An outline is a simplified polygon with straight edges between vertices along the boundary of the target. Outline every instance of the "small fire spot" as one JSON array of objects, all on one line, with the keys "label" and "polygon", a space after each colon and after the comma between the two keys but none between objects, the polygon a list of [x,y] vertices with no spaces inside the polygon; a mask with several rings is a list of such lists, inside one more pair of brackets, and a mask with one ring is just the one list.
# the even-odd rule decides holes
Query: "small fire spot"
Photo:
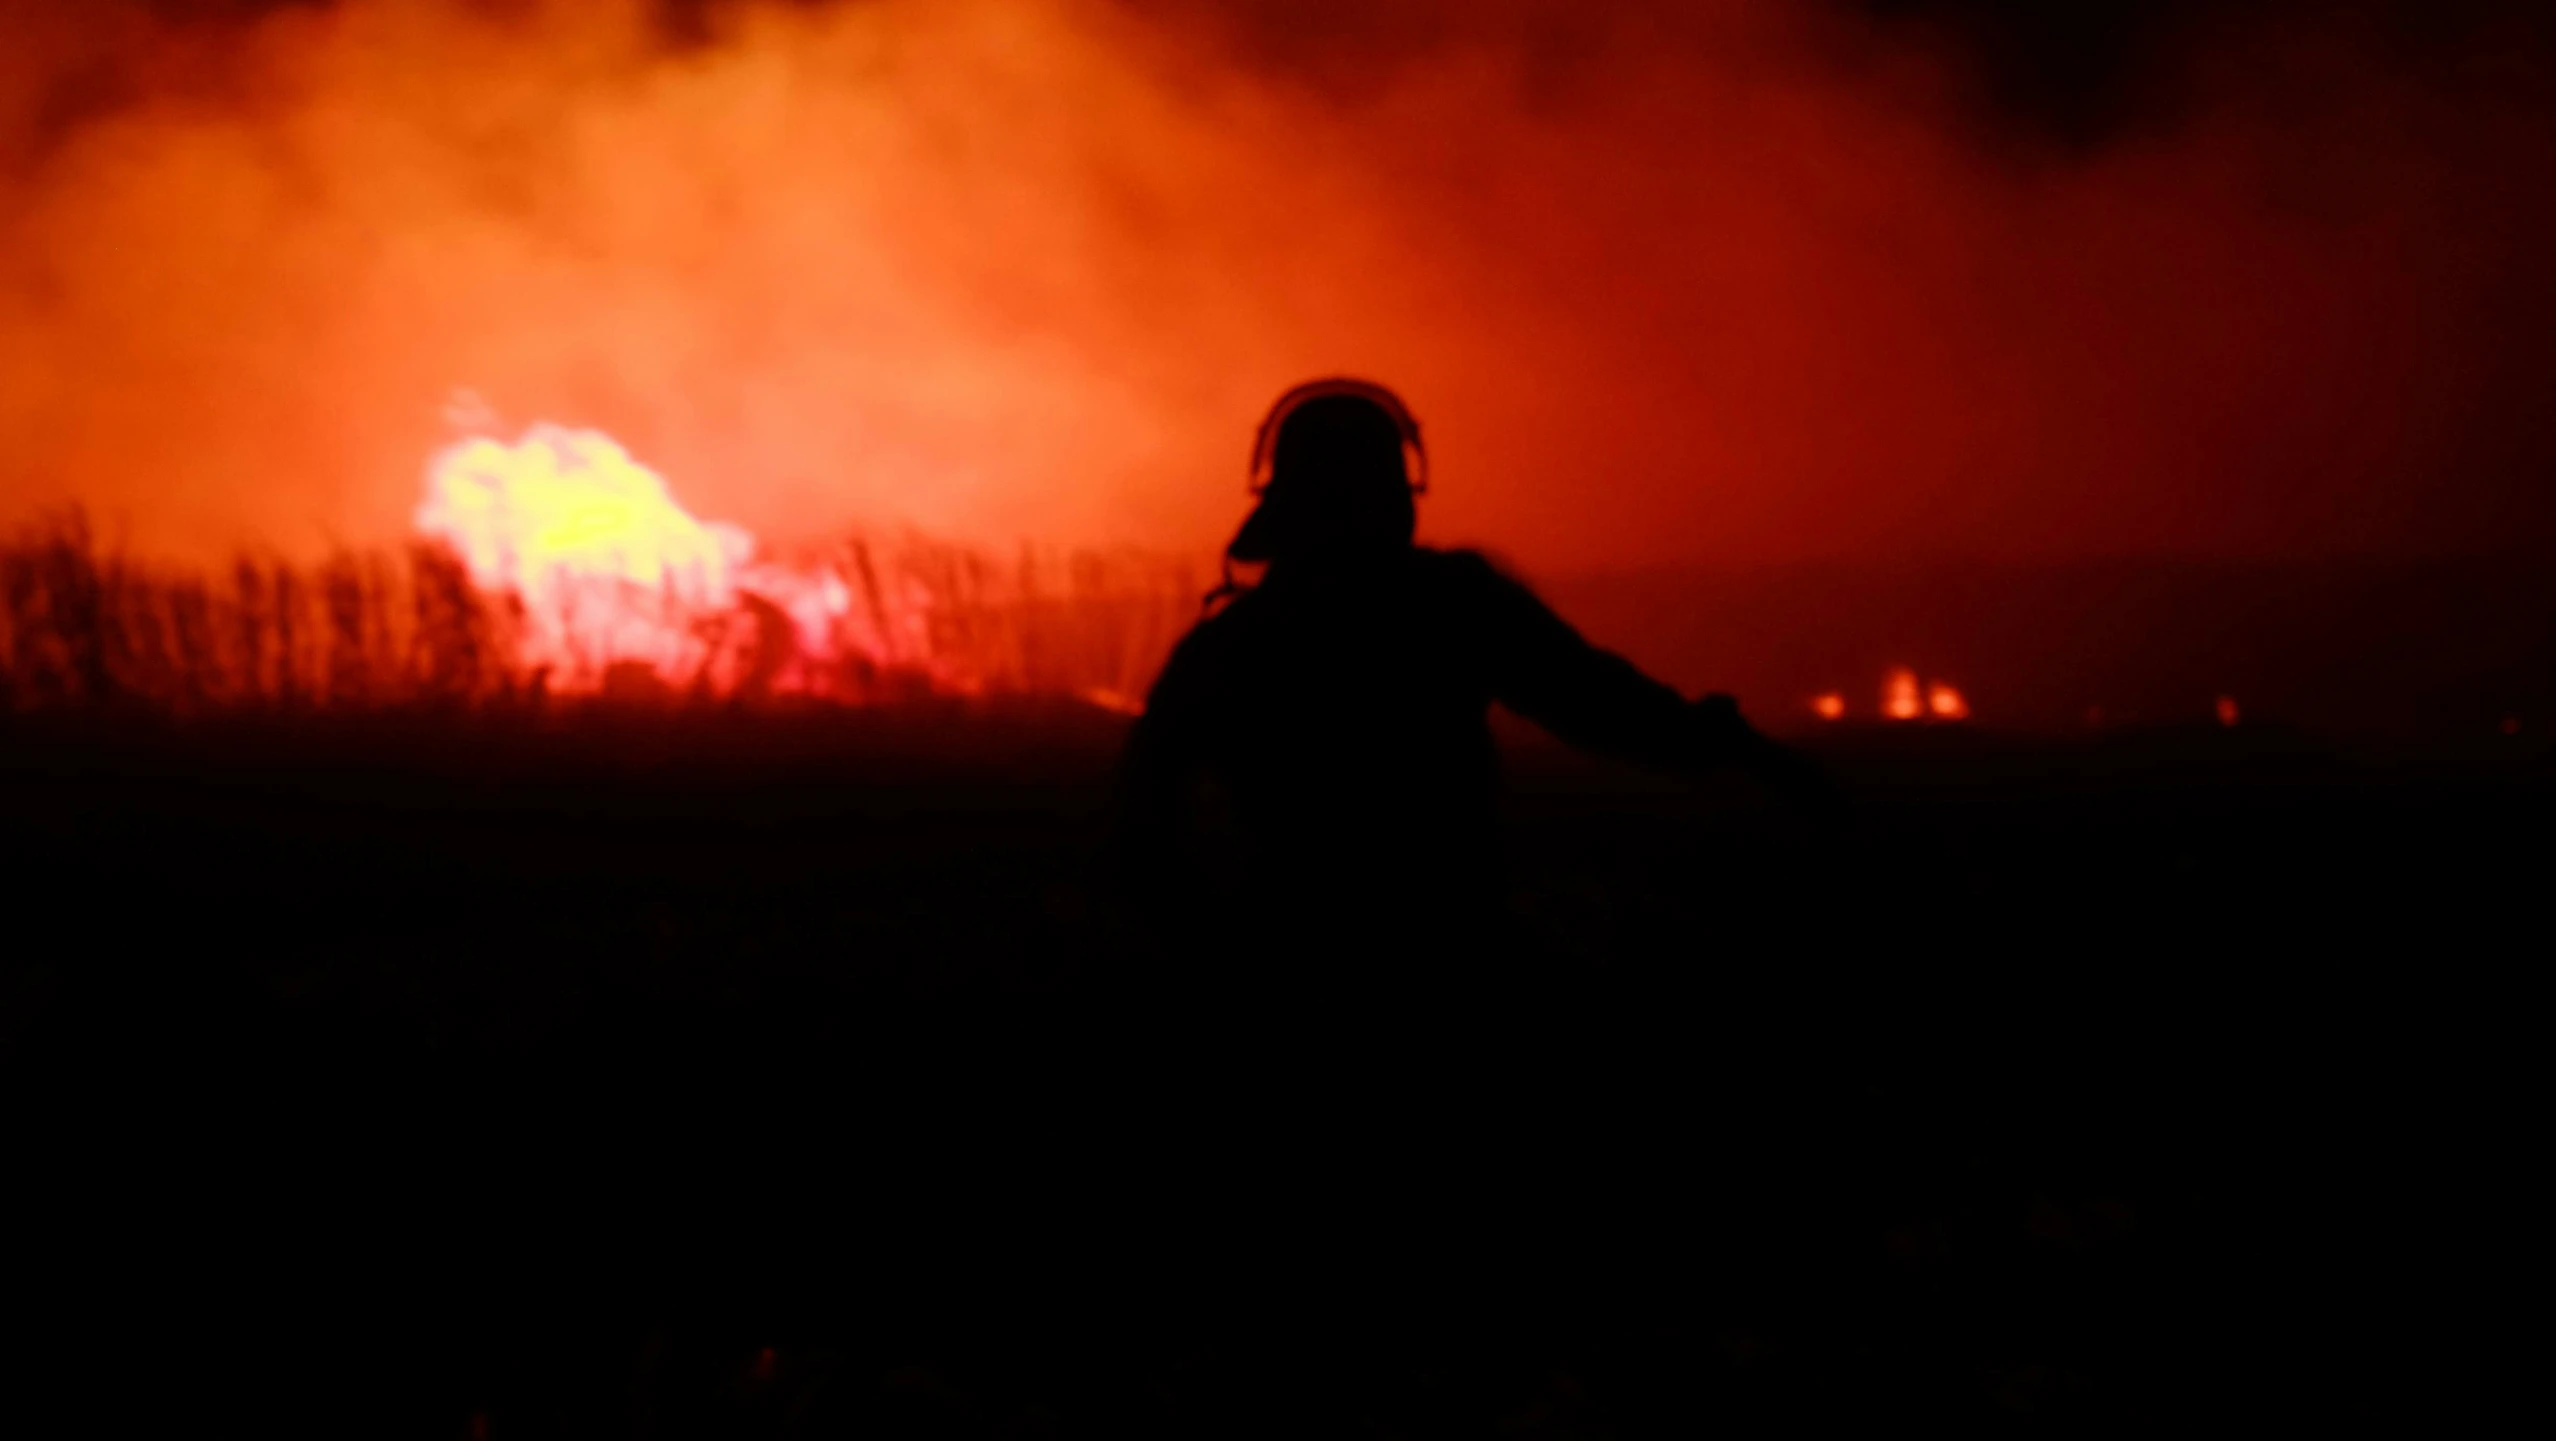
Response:
[{"label": "small fire spot", "polygon": [[1886,719],[1894,721],[1958,721],[1969,718],[1970,708],[1966,699],[1954,685],[1941,679],[1923,679],[1911,668],[1901,666],[1890,669],[1884,676],[1881,694],[1880,714]]},{"label": "small fire spot", "polygon": [[1811,702],[1811,709],[1821,720],[1834,722],[1842,719],[1846,713],[1846,702],[1844,696],[1837,692],[1828,692],[1814,697]]},{"label": "small fire spot", "polygon": [[2218,722],[2224,727],[2232,728],[2240,724],[2241,712],[2237,699],[2223,695],[2216,699],[2215,711]]},{"label": "small fire spot", "polygon": [[777,1370],[777,1355],[775,1349],[767,1346],[758,1351],[748,1371],[752,1379],[758,1382],[767,1382],[773,1379]]},{"label": "small fire spot", "polygon": [[1895,721],[1916,720],[1924,714],[1923,698],[1918,678],[1914,672],[1905,668],[1895,668],[1886,674],[1883,687],[1881,710],[1884,716]]},{"label": "small fire spot", "polygon": [[2521,719],[2515,715],[2507,715],[2500,720],[2499,728],[2502,735],[2509,736],[2515,736],[2521,733],[2522,727]]}]

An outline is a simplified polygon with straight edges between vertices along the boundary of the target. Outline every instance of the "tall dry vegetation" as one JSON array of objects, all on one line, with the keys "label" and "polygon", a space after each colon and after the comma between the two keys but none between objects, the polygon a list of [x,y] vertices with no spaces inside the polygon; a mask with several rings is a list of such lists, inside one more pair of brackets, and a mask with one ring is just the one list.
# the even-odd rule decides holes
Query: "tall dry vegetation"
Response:
[{"label": "tall dry vegetation", "polygon": [[1024,554],[1012,565],[960,547],[913,538],[888,545],[850,540],[823,559],[848,583],[863,644],[821,659],[804,653],[780,610],[755,595],[701,623],[705,659],[695,675],[666,677],[609,656],[580,656],[568,674],[523,660],[528,619],[515,596],[482,593],[447,547],[420,541],[396,550],[339,551],[313,567],[245,553],[217,572],[145,562],[101,543],[84,515],[69,511],[0,537],[0,711],[118,709],[180,716],[258,710],[371,710],[423,706],[537,705],[556,692],[600,691],[612,700],[648,703],[755,702],[802,695],[847,704],[883,704],[948,694],[1075,696],[1114,707],[1133,703],[1197,609],[1199,591],[1187,566],[1145,555]]}]

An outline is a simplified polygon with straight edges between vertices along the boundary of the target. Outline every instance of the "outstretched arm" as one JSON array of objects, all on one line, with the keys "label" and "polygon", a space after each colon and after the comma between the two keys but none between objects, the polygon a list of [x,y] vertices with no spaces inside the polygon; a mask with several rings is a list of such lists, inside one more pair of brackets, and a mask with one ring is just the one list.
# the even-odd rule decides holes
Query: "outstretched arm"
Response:
[{"label": "outstretched arm", "polygon": [[1591,644],[1528,589],[1476,558],[1465,558],[1476,566],[1489,618],[1495,695],[1502,703],[1577,748],[1659,768],[1698,771],[1727,765],[1745,769],[1789,793],[1810,794],[1826,789],[1815,767],[1791,750],[1761,734],[1743,718],[1733,698],[1715,693],[1693,703],[1620,656]]}]

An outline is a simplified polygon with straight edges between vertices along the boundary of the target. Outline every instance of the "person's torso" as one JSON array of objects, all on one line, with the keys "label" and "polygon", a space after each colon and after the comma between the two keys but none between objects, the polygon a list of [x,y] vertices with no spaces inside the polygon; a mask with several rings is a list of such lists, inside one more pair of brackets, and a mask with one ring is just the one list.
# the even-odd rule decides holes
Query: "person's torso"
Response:
[{"label": "person's torso", "polygon": [[1419,550],[1408,565],[1353,579],[1273,577],[1214,618],[1205,752],[1262,864],[1284,872],[1316,872],[1338,886],[1369,880],[1401,890],[1494,884],[1496,756],[1488,725],[1490,658],[1479,611],[1451,558]]}]

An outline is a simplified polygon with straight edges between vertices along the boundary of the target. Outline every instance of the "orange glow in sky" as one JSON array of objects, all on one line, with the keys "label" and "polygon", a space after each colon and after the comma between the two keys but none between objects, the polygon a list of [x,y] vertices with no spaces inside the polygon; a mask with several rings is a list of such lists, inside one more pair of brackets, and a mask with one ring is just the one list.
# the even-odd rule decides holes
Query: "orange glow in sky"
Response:
[{"label": "orange glow in sky", "polygon": [[2469,478],[2544,473],[2486,400],[2534,394],[2548,310],[2529,299],[2550,232],[2515,194],[2524,121],[2348,44],[2297,53],[2333,114],[2276,123],[2202,93],[2182,120],[2126,144],[2022,158],[1980,144],[1953,65],[1906,31],[1843,47],[1800,6],[1591,5],[1560,59],[1511,3],[1446,6],[1444,40],[1367,58],[1336,85],[1220,35],[1196,7],[1043,0],[711,4],[697,34],[671,35],[657,0],[345,0],[240,8],[236,23],[188,27],[140,5],[31,7],[0,68],[6,96],[104,95],[112,104],[0,103],[0,519],[78,500],[137,546],[218,551],[245,541],[293,553],[402,535],[452,387],[473,385],[512,433],[532,416],[607,434],[680,481],[685,503],[781,547],[898,525],[996,549],[1029,540],[1212,553],[1242,515],[1242,456],[1264,405],[1309,375],[1367,373],[1401,388],[1427,426],[1437,475],[1424,533],[1498,548],[1533,573],[1667,561],[2350,550],[2502,537],[2547,519],[2556,502]]}]

